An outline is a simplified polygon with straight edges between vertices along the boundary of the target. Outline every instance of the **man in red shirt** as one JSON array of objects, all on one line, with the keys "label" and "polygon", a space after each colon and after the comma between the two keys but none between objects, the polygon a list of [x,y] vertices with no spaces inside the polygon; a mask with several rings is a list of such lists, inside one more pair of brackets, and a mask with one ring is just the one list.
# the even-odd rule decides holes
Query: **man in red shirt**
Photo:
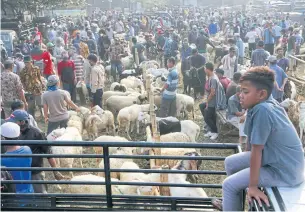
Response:
[{"label": "man in red shirt", "polygon": [[76,100],[76,88],[75,69],[75,65],[73,61],[72,60],[71,61],[67,52],[63,52],[62,56],[63,60],[62,61],[58,63],[58,74],[60,78],[62,83],[63,89],[69,92],[71,97],[71,99],[74,103]]},{"label": "man in red shirt", "polygon": [[231,81],[230,79],[224,76],[224,70],[222,69],[217,69],[215,70],[217,77],[218,75],[218,78],[221,83],[223,87],[225,92],[226,92],[227,88]]},{"label": "man in red shirt", "polygon": [[49,76],[54,74],[53,70],[53,66],[50,53],[41,49],[40,44],[38,40],[34,41],[34,47],[31,51],[31,56],[34,62],[34,65],[39,67],[41,71],[42,71],[45,78],[47,79]]}]

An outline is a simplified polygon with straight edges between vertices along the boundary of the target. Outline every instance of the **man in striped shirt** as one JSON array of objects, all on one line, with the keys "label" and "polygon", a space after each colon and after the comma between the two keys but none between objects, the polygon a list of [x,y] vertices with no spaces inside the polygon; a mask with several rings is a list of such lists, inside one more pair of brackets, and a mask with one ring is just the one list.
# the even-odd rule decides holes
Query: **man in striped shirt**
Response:
[{"label": "man in striped shirt", "polygon": [[73,50],[69,51],[69,55],[71,59],[74,63],[75,67],[75,72],[76,80],[77,84],[79,81],[84,81],[84,59],[81,55],[77,54],[76,48],[72,48],[72,49]]},{"label": "man in striped shirt", "polygon": [[251,59],[251,63],[252,67],[261,66],[265,66],[267,60],[270,55],[265,49],[264,51],[264,43],[263,41],[259,41],[257,45],[257,49],[252,52]]},{"label": "man in striped shirt", "polygon": [[176,92],[178,84],[178,73],[176,67],[176,62],[174,57],[170,57],[167,61],[167,65],[169,70],[169,72],[166,83],[165,84],[161,91],[162,95],[162,99],[160,108],[160,112],[159,117],[166,117],[170,116],[175,117],[176,115]]}]

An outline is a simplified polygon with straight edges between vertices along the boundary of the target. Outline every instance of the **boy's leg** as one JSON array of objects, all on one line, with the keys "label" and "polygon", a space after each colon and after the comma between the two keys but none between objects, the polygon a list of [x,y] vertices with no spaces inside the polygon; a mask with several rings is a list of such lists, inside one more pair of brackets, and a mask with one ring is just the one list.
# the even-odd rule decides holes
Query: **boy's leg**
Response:
[{"label": "boy's leg", "polygon": [[[249,186],[250,176],[250,168],[246,168],[226,178],[223,183],[223,211],[240,211],[242,210],[241,205],[242,207],[242,191],[248,187]],[[268,167],[262,167],[260,170],[259,183],[258,187],[265,187],[284,186],[288,186],[288,184],[282,181],[272,169]]]}]

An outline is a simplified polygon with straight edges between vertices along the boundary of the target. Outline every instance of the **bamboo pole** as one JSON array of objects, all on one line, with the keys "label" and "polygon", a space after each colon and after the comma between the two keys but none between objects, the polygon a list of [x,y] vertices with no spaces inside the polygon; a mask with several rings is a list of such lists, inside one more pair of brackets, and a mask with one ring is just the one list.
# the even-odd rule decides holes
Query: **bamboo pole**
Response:
[{"label": "bamboo pole", "polygon": [[[160,195],[163,196],[168,196],[172,195],[170,193],[170,188],[165,186],[160,186]],[[168,173],[161,173],[161,183],[168,183]],[[163,165],[161,166],[162,170],[169,170],[169,166],[167,165]]]},{"label": "bamboo pole", "polygon": [[[158,126],[157,126],[155,110],[154,103],[154,96],[153,92],[151,88],[151,80],[149,76],[146,76],[146,89],[148,96],[150,106],[149,113],[150,111],[150,116],[152,128],[152,131],[150,137],[152,134],[152,140],[155,142],[160,142],[160,134],[158,130]],[[161,155],[161,149],[159,148],[154,148],[153,151],[155,155]],[[158,159],[155,160],[155,165],[158,166],[160,166],[160,160]],[[152,168],[152,165],[151,166]]]},{"label": "bamboo pole", "polygon": [[139,60],[138,51],[136,47],[135,49],[135,59],[136,67],[140,66],[139,65]]}]

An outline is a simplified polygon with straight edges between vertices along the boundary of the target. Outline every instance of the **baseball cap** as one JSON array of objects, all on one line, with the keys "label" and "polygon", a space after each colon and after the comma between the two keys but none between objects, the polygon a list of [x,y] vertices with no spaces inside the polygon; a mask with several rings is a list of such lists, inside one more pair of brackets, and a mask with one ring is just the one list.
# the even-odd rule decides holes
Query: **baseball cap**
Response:
[{"label": "baseball cap", "polygon": [[11,122],[24,121],[29,119],[29,115],[28,112],[27,112],[24,110],[15,110],[10,116],[8,119],[6,119],[7,122]]},{"label": "baseball cap", "polygon": [[276,56],[271,55],[271,56],[268,57],[268,61],[271,62],[276,62],[277,60]]},{"label": "baseball cap", "polygon": [[18,124],[10,122],[7,122],[1,125],[1,136],[8,138],[15,138],[19,137],[20,133],[20,126]]},{"label": "baseball cap", "polygon": [[57,84],[59,80],[59,77],[56,75],[51,75],[50,77],[49,75],[47,82],[47,86],[53,86]]}]

